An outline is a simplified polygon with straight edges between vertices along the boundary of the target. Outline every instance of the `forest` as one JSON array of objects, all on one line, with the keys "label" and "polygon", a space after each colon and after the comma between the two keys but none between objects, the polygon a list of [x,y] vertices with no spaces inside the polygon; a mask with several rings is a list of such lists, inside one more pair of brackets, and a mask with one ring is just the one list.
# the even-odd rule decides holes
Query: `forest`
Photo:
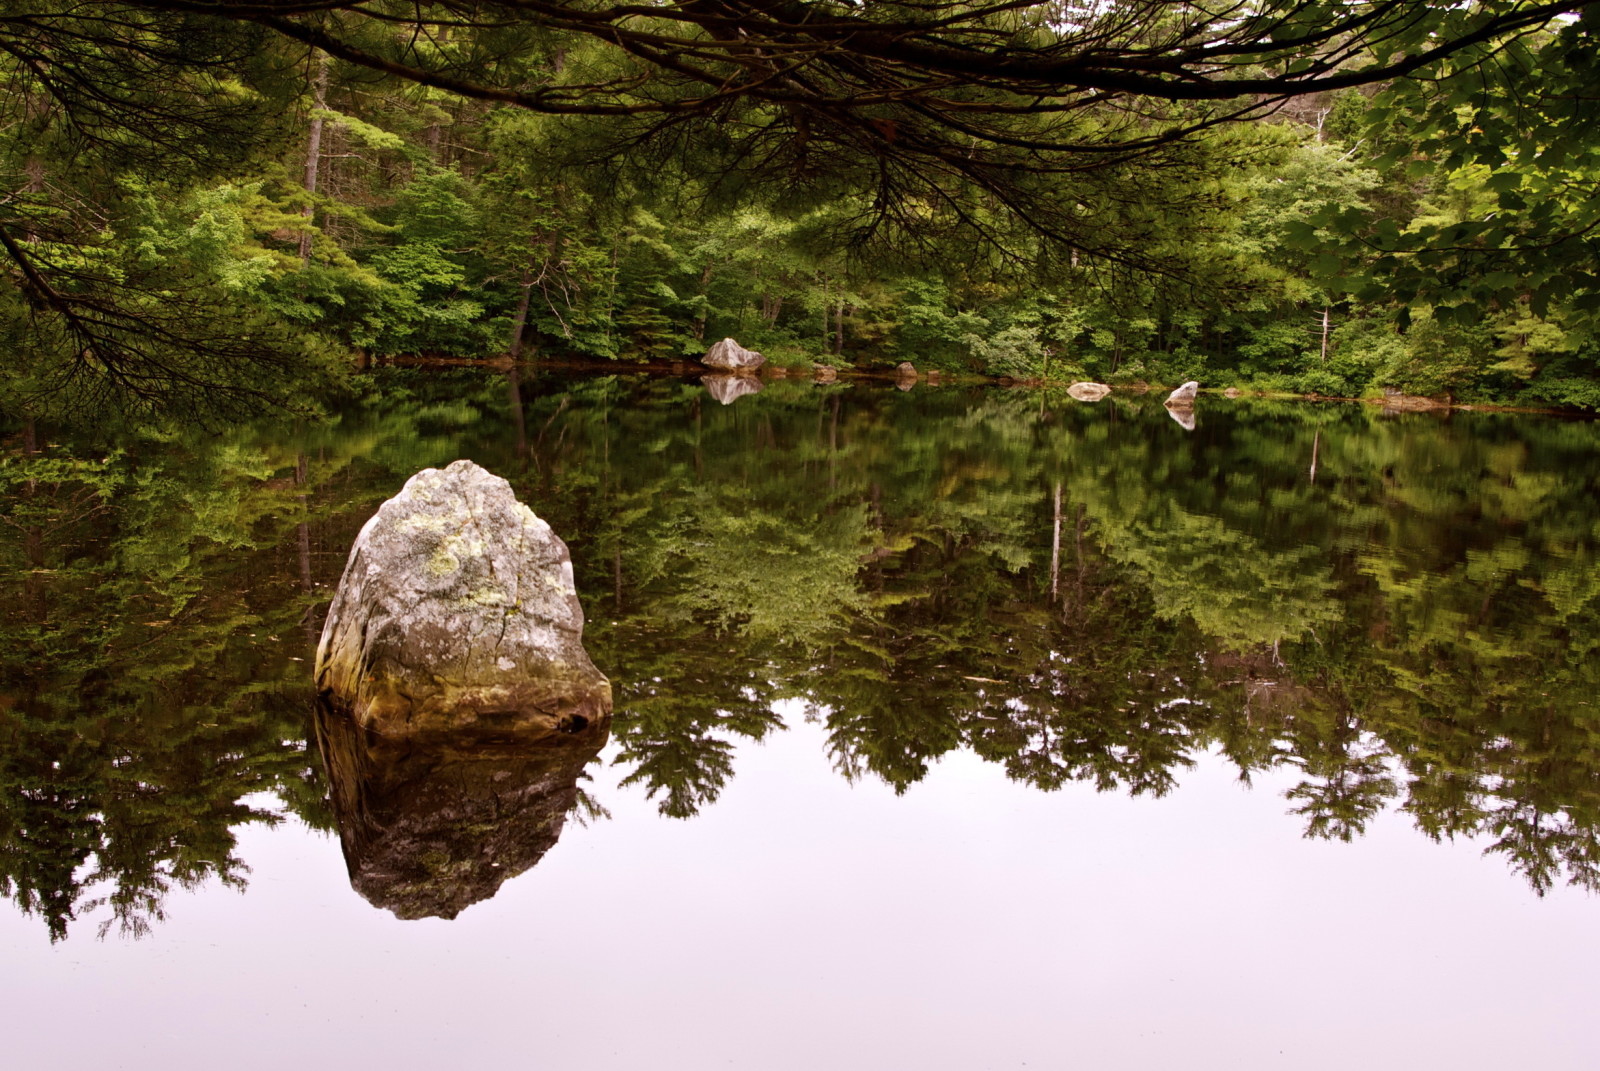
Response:
[{"label": "forest", "polygon": [[633,6],[563,0],[417,3],[290,0],[12,0],[0,21],[0,406],[15,417],[106,421],[114,414],[202,419],[275,407],[306,412],[363,387],[353,370],[386,357],[642,362],[692,359],[724,335],[763,352],[776,367],[868,370],[899,364],[1028,382],[1180,383],[1348,398],[1396,391],[1466,402],[1600,408],[1596,95],[1599,16],[1591,3],[1105,2],[992,3],[708,0]]}]

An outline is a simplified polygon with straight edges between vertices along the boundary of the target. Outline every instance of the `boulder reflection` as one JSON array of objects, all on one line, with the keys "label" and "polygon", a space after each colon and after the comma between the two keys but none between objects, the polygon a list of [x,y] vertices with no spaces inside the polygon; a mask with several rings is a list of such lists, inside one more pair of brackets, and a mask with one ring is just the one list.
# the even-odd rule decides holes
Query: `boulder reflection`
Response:
[{"label": "boulder reflection", "polygon": [[585,767],[606,744],[610,719],[588,724],[576,731],[502,735],[411,737],[394,741],[359,728],[339,710],[319,700],[315,724],[318,743],[329,779],[329,792],[353,889],[375,906],[390,910],[400,919],[453,918],[471,904],[492,897],[506,880],[531,868],[556,844],[567,819],[583,799],[579,783]]}]

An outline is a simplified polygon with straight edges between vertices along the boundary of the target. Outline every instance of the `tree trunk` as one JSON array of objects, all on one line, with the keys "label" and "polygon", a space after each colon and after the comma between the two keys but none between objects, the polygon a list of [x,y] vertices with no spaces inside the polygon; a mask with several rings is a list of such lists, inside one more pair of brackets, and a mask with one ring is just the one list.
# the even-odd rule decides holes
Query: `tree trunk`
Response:
[{"label": "tree trunk", "polygon": [[520,284],[521,293],[513,322],[508,352],[513,360],[520,359],[527,317],[530,306],[533,280],[525,273]]},{"label": "tree trunk", "polygon": [[[325,121],[319,112],[326,109],[326,98],[328,82],[328,60],[326,54],[316,53],[317,67],[314,79],[314,108],[316,112],[311,120],[304,176],[304,187],[309,197],[313,199],[318,189],[321,149]],[[308,203],[302,211],[305,222],[300,239],[299,254],[303,266],[308,265],[312,255],[313,235],[314,203]]]},{"label": "tree trunk", "polygon": [[701,312],[696,318],[693,325],[694,337],[699,341],[704,341],[707,324],[709,298],[708,293],[714,270],[714,261],[706,265],[701,275],[700,282],[699,296],[703,303]]},{"label": "tree trunk", "polygon": [[835,308],[835,323],[834,354],[842,355],[844,343],[844,324],[845,304],[841,301]]}]

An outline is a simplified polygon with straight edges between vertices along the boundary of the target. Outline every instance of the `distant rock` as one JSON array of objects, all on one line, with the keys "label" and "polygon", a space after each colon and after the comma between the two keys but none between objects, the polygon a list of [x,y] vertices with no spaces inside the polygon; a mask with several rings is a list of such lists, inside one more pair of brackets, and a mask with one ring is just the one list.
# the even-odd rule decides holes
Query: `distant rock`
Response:
[{"label": "distant rock", "polygon": [[1199,387],[1198,381],[1190,381],[1183,384],[1169,395],[1164,404],[1170,408],[1187,408],[1193,406]]},{"label": "distant rock", "polygon": [[532,510],[517,501],[507,482],[462,459],[443,469],[423,469],[378,510],[357,536],[323,630],[316,657],[315,678],[319,694],[361,728],[389,738],[465,732],[540,734],[577,730],[611,716],[611,684],[593,665],[582,645],[583,617],[567,547]]},{"label": "distant rock", "polygon": [[1085,402],[1097,402],[1111,393],[1111,388],[1104,384],[1089,382],[1077,382],[1070,385],[1067,389],[1069,396],[1077,400]]},{"label": "distant rock", "polygon": [[701,363],[709,367],[730,372],[753,373],[763,365],[765,358],[758,352],[746,349],[731,338],[725,338],[713,345],[701,359]]},{"label": "distant rock", "polygon": [[1238,388],[1234,387],[1230,387],[1223,391],[1224,396],[1231,399],[1240,397],[1244,393]]},{"label": "distant rock", "polygon": [[1380,402],[1385,409],[1395,411],[1423,411],[1450,408],[1449,403],[1425,396],[1410,395],[1388,388]]},{"label": "distant rock", "polygon": [[899,379],[915,381],[919,376],[918,370],[911,362],[907,361],[899,364],[896,368],[896,374]]},{"label": "distant rock", "polygon": [[764,389],[760,379],[752,376],[727,374],[711,374],[703,377],[701,381],[713,398],[724,405],[728,405],[742,397],[759,392]]},{"label": "distant rock", "polygon": [[814,381],[818,383],[830,383],[837,380],[837,371],[833,367],[825,365],[817,365],[813,367],[812,374]]}]

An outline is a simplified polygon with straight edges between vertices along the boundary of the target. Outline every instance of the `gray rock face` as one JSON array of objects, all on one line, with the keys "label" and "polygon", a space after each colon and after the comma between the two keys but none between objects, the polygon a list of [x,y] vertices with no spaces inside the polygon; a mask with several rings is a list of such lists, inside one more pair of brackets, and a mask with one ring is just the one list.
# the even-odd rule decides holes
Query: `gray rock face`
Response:
[{"label": "gray rock face", "polygon": [[914,380],[918,378],[918,371],[911,362],[907,361],[899,364],[896,368],[896,374],[898,378],[910,379]]},{"label": "gray rock face", "polygon": [[758,352],[746,349],[731,338],[725,338],[712,346],[701,360],[703,364],[709,367],[732,372],[753,372],[763,365],[765,358]]},{"label": "gray rock face", "polygon": [[1164,404],[1169,407],[1191,407],[1194,403],[1199,387],[1198,381],[1190,381],[1183,384],[1171,393]]},{"label": "gray rock face", "polygon": [[752,376],[724,374],[713,374],[702,377],[702,383],[714,399],[726,406],[742,397],[759,392],[764,389],[760,379]]},{"label": "gray rock face", "polygon": [[1077,400],[1087,402],[1095,402],[1101,400],[1112,392],[1108,385],[1090,382],[1078,382],[1071,384],[1068,388],[1068,395]]},{"label": "gray rock face", "polygon": [[593,665],[582,646],[583,619],[567,547],[533,511],[517,501],[508,483],[464,459],[443,470],[425,469],[412,477],[397,496],[384,503],[357,536],[319,642],[315,672],[319,694],[363,728],[390,738],[466,731],[529,734],[575,731],[610,717],[610,683]]}]

